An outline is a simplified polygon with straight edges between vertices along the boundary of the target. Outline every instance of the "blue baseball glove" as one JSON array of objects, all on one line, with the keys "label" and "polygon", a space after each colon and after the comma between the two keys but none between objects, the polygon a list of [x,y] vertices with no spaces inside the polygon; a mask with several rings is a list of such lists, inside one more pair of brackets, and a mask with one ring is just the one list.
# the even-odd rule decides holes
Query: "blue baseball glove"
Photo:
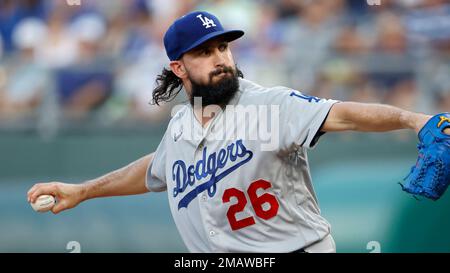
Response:
[{"label": "blue baseball glove", "polygon": [[435,200],[439,199],[444,193],[450,183],[450,136],[444,133],[445,128],[450,128],[450,113],[443,113],[435,116],[429,120],[421,130],[418,135],[420,143],[418,144],[419,156],[415,166],[414,165],[402,185],[403,190],[414,195],[420,195]]}]

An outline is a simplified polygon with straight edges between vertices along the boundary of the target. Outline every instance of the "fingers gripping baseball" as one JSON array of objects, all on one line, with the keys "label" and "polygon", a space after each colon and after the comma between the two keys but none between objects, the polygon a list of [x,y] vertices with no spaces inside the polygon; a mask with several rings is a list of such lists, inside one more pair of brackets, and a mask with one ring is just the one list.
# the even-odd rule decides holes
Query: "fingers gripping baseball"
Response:
[{"label": "fingers gripping baseball", "polygon": [[53,206],[52,211],[55,214],[68,209],[72,208],[76,206],[80,203],[82,199],[81,195],[82,193],[82,189],[81,185],[61,183],[59,182],[52,182],[48,183],[40,183],[36,184],[27,192],[28,202],[32,203],[36,202],[37,198],[42,195],[50,195],[54,196],[57,200],[55,206]]}]

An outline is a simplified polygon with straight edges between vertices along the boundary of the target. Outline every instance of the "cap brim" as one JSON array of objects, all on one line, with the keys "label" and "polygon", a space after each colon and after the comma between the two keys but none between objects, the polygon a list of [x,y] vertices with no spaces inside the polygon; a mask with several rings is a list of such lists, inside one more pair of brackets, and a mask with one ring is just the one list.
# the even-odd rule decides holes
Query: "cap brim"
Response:
[{"label": "cap brim", "polygon": [[226,31],[218,31],[210,33],[206,35],[197,41],[189,47],[183,50],[179,57],[177,59],[181,58],[182,55],[187,52],[197,47],[206,42],[215,38],[222,37],[224,37],[227,42],[230,42],[235,40],[243,36],[244,35],[244,31],[240,30],[230,30]]}]

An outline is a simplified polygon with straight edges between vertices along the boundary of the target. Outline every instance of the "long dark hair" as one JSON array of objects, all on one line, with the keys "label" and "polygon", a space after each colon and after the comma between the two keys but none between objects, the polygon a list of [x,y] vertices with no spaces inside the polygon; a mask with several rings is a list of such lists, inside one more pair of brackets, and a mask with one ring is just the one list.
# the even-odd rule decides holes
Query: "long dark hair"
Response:
[{"label": "long dark hair", "polygon": [[152,103],[157,105],[161,102],[168,102],[174,99],[181,90],[182,88],[182,80],[178,77],[169,69],[163,68],[162,73],[156,77],[156,86],[153,91],[153,99]]},{"label": "long dark hair", "polygon": [[[156,86],[153,91],[152,98],[153,96],[152,104],[159,105],[160,102],[169,102],[175,98],[182,89],[183,85],[182,84],[182,80],[178,77],[170,70],[166,68],[163,68],[162,73],[156,77]],[[242,71],[236,67],[237,77],[244,78]]]}]

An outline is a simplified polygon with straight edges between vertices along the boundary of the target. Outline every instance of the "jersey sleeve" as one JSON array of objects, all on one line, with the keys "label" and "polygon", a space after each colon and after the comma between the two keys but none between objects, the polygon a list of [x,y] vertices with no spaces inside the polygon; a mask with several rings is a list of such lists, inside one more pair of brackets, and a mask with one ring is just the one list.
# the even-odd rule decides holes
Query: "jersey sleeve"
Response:
[{"label": "jersey sleeve", "polygon": [[320,98],[306,95],[298,91],[286,89],[274,93],[271,95],[278,97],[273,99],[278,101],[280,106],[279,113],[280,148],[288,150],[293,147],[297,147],[314,148],[320,138],[324,133],[320,131],[333,105],[340,101]]},{"label": "jersey sleeve", "polygon": [[162,139],[156,150],[153,158],[152,163],[149,164],[146,175],[146,186],[149,191],[154,192],[158,192],[165,191],[167,188],[165,171],[166,163],[166,139],[167,131]]}]

